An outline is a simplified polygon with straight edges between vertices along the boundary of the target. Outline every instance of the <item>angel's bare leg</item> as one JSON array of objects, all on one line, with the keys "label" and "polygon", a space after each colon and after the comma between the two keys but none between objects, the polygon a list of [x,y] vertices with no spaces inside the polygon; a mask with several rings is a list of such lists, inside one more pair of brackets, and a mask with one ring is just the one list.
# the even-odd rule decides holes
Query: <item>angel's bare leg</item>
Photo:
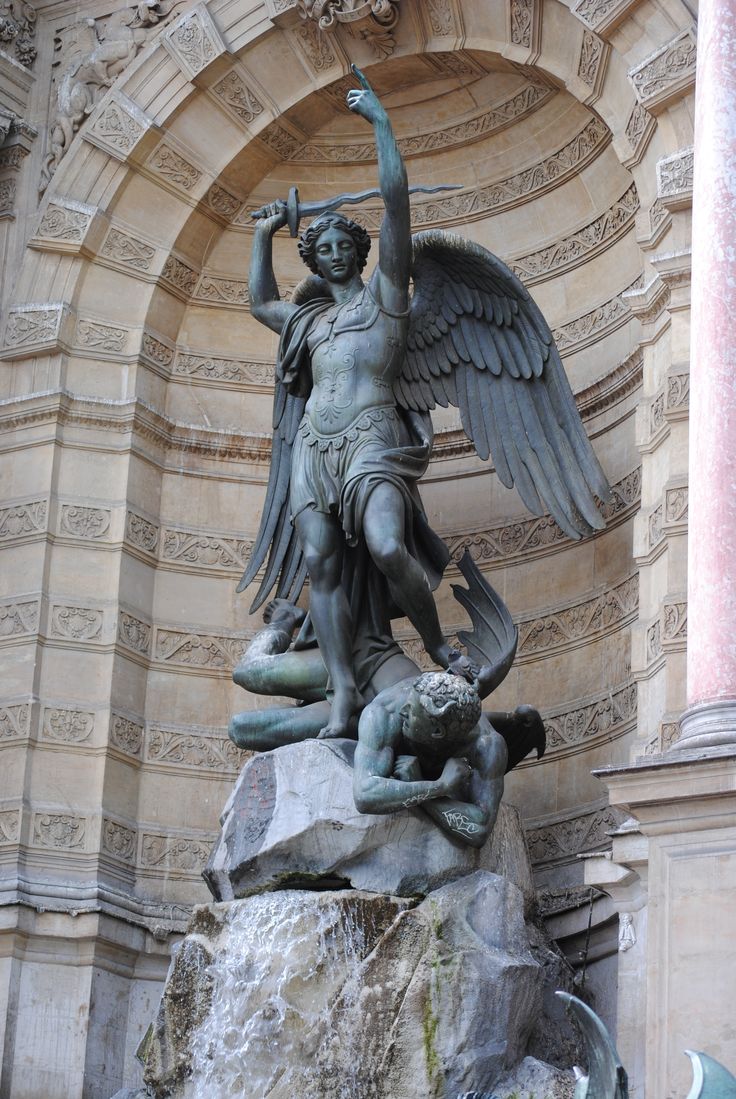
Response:
[{"label": "angel's bare leg", "polygon": [[330,716],[330,706],[326,700],[301,707],[294,706],[255,711],[248,711],[232,716],[228,730],[229,738],[240,748],[257,751],[267,751],[286,745],[317,737]]},{"label": "angel's bare leg", "polygon": [[404,612],[418,631],[427,652],[435,662],[447,670],[471,680],[477,675],[477,670],[468,659],[450,647],[443,635],[433,596],[424,570],[408,552],[405,545],[405,505],[401,493],[394,485],[384,482],[373,489],[366,505],[363,521],[363,531],[372,559],[387,579],[392,599]]},{"label": "angel's bare leg", "polygon": [[320,731],[320,738],[343,737],[348,735],[350,722],[364,703],[356,685],[352,661],[352,624],[349,604],[341,582],[342,576],[343,534],[335,518],[307,507],[294,518],[305,559],[310,581],[310,612],[323,660],[329,674],[333,692],[329,722]]},{"label": "angel's bare leg", "polygon": [[265,608],[264,615],[266,626],[258,632],[233,672],[233,679],[236,684],[253,693],[271,695],[283,695],[309,702],[324,700],[327,682],[327,672],[318,649],[307,649],[294,652],[288,651],[294,629],[304,620],[304,612],[286,600],[276,598]]}]

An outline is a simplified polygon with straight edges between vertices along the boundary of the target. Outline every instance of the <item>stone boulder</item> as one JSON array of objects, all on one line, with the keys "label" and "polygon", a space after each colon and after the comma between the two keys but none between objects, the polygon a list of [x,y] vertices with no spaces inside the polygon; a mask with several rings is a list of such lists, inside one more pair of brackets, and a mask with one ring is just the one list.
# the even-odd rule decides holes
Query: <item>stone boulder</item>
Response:
[{"label": "stone boulder", "polygon": [[[189,933],[174,960],[163,997],[144,1077],[156,1099],[224,1099],[234,1095],[249,1099],[445,1099],[467,1093],[494,1094],[495,1083],[522,1063],[528,1039],[542,1006],[543,967],[531,950],[520,889],[493,873],[481,870],[432,892],[423,902],[351,890],[328,892],[287,890],[197,908]],[[519,1079],[543,1079],[545,1066]],[[555,1089],[549,1095],[562,1099],[568,1093]]]},{"label": "stone boulder", "polygon": [[528,853],[517,810],[502,804],[491,839],[480,851],[447,836],[419,807],[385,815],[364,815],[355,808],[352,792],[354,740],[321,741],[311,740],[254,756],[246,764],[221,817],[222,828],[204,875],[216,900],[232,900],[279,888],[331,888],[347,887],[397,896],[425,895],[450,882],[481,869],[501,875],[519,887],[528,906],[534,897]]}]

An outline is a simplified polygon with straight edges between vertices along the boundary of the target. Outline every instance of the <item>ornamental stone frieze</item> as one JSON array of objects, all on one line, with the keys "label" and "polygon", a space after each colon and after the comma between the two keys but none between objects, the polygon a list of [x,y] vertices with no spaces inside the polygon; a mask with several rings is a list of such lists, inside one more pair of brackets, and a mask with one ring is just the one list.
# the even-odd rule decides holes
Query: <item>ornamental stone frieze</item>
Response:
[{"label": "ornamental stone frieze", "polygon": [[300,35],[313,66],[318,72],[335,62],[329,43],[329,34],[342,26],[354,37],[367,42],[378,60],[392,55],[396,45],[394,34],[400,15],[400,0],[293,0],[284,4],[283,0],[271,0],[277,11],[295,7],[305,24]]},{"label": "ornamental stone frieze", "polygon": [[692,90],[695,80],[697,42],[695,27],[689,27],[655,51],[628,72],[639,102],[651,112],[656,113],[674,100]]}]

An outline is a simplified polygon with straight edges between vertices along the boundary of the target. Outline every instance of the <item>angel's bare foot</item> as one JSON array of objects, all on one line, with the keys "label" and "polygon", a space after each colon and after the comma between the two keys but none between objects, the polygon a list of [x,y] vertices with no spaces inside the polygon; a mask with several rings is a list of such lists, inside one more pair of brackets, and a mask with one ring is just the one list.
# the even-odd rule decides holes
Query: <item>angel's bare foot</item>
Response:
[{"label": "angel's bare foot", "polygon": [[359,712],[366,703],[357,689],[339,693],[335,693],[331,704],[330,719],[327,725],[322,728],[318,735],[318,739],[330,739],[354,736]]},{"label": "angel's bare foot", "polygon": [[470,659],[457,650],[449,649],[448,658],[446,669],[450,674],[456,675],[465,679],[473,685],[479,677],[479,669]]},{"label": "angel's bare foot", "polygon": [[290,634],[302,624],[306,615],[303,610],[287,600],[282,598],[277,598],[272,600],[266,605],[263,615],[264,622],[284,630]]}]

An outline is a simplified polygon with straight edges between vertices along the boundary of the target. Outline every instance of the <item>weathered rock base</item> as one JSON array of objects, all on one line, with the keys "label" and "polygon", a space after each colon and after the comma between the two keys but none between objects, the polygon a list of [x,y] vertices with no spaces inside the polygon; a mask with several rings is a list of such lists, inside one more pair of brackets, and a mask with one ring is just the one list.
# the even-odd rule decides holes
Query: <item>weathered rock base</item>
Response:
[{"label": "weathered rock base", "polygon": [[272,889],[350,886],[382,894],[410,897],[426,894],[477,870],[486,870],[509,879],[522,890],[529,906],[534,895],[528,852],[519,816],[514,807],[502,804],[490,840],[479,850],[450,838],[419,808],[388,814],[362,814],[354,807],[352,762],[356,742],[348,740],[318,741],[312,740],[258,754],[246,763],[221,817],[222,829],[204,875],[216,900],[231,901]]},{"label": "weathered rock base", "polygon": [[534,1093],[535,1099],[565,1099],[572,1094],[572,1073],[562,1073],[524,1056],[531,1033],[540,1018],[545,985],[557,961],[530,938],[524,917],[523,893],[512,883],[488,871],[479,871],[433,892],[422,901],[348,890],[321,892],[291,890],[199,907],[172,965],[160,1009],[145,1077],[155,1099],[294,1099],[453,1099],[469,1092],[505,1095]]}]

